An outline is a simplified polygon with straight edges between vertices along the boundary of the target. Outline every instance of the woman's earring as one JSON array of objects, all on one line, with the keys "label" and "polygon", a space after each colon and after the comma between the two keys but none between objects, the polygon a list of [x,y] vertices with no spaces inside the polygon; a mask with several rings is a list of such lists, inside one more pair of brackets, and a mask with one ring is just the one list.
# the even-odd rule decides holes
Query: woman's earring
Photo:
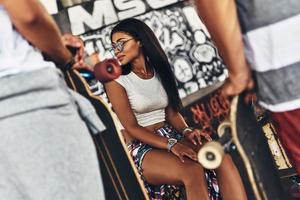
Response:
[{"label": "woman's earring", "polygon": [[146,60],[149,64],[150,60],[150,59],[147,55],[146,57]]},{"label": "woman's earring", "polygon": [[142,46],[141,42],[139,40],[138,42],[140,49]]}]

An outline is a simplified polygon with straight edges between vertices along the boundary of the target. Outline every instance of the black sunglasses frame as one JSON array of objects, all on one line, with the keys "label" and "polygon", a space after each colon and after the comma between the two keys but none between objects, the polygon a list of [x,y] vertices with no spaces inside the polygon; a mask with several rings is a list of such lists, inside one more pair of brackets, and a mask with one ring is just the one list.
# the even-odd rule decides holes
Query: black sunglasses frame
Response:
[{"label": "black sunglasses frame", "polygon": [[124,49],[126,43],[131,40],[136,39],[134,38],[130,38],[128,39],[123,41],[119,41],[115,43],[113,43],[111,48],[110,49],[111,51],[116,52],[117,49],[119,52],[122,52]]}]

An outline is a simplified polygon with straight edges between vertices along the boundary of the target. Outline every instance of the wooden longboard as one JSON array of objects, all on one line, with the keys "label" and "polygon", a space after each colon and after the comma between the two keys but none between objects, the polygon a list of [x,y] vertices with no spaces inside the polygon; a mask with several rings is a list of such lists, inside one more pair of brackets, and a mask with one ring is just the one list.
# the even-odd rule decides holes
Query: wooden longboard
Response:
[{"label": "wooden longboard", "polygon": [[279,176],[264,134],[261,128],[258,124],[251,107],[244,102],[244,96],[242,95],[239,97],[235,96],[231,103],[229,118],[219,125],[218,132],[220,139],[217,141],[206,143],[199,152],[198,157],[201,164],[208,168],[217,168],[221,162],[223,156],[226,151],[231,153],[242,177],[247,193],[249,199],[264,200],[270,199],[275,200],[284,199],[284,193],[281,185]]},{"label": "wooden longboard", "polygon": [[109,106],[98,96],[93,95],[89,88],[89,86],[85,79],[81,76],[79,72],[75,70],[72,70],[65,73],[65,79],[70,88],[81,94],[89,100],[95,108],[98,115],[106,127],[106,130],[100,134],[92,135],[97,151],[104,187],[106,199],[123,200],[149,199],[143,183],[140,178],[137,170],[129,154],[121,133],[119,129],[116,125],[116,119]]}]

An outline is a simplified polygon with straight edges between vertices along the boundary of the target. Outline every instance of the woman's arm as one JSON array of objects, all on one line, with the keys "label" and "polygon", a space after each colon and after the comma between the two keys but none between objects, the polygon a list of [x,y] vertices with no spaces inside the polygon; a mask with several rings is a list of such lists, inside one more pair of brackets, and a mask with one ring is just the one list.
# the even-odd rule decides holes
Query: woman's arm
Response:
[{"label": "woman's arm", "polygon": [[183,117],[178,111],[174,110],[171,106],[167,106],[165,110],[166,116],[166,121],[175,128],[178,132],[182,133],[183,130],[188,127],[188,126]]},{"label": "woman's arm", "polygon": [[160,136],[154,134],[145,128],[140,126],[137,121],[131,108],[130,105],[127,94],[124,88],[116,82],[112,81],[104,84],[106,91],[106,92],[115,112],[119,119],[121,123],[129,134],[133,137],[145,143],[157,148],[163,149],[167,149],[167,142],[168,144],[167,138]]},{"label": "woman's arm", "polygon": [[169,106],[165,109],[166,113],[166,121],[171,125],[179,132],[183,134],[187,139],[188,140],[194,144],[197,145],[197,143],[202,144],[202,136],[206,138],[206,140],[210,141],[211,139],[209,135],[200,131],[201,130],[196,129],[192,129],[188,128],[188,126],[183,117],[179,112],[175,110],[170,106]]},{"label": "woman's arm", "polygon": [[16,28],[22,35],[25,38],[32,44],[39,49],[44,52],[49,56],[55,61],[60,64],[64,65],[72,59],[72,55],[65,46],[62,40],[60,32],[57,26],[51,16],[47,12],[38,0],[0,0],[0,2],[4,7],[8,13],[10,17],[12,22]]}]

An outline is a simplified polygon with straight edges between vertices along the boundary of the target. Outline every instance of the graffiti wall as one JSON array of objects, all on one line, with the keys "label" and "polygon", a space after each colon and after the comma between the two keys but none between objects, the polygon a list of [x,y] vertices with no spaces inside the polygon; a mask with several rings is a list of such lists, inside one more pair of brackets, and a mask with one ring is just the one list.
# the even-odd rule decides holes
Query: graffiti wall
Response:
[{"label": "graffiti wall", "polygon": [[[175,76],[177,80],[180,97],[183,98],[201,89],[220,81],[224,81],[227,75],[227,71],[213,44],[205,27],[199,18],[194,8],[188,1],[178,0],[106,0],[64,1],[66,0],[58,1],[42,0],[43,3],[54,18],[63,32],[70,32],[76,35],[80,35],[84,39],[87,56],[96,52],[100,60],[112,56],[109,50],[111,47],[109,36],[110,31],[115,23],[123,19],[131,17],[135,17],[142,20],[148,24],[156,34],[172,65]],[[104,95],[101,85],[98,84],[97,94]],[[70,6],[72,1],[74,5]]]},{"label": "graffiti wall", "polygon": [[204,132],[214,136],[218,135],[217,134],[217,129],[220,123],[224,121],[229,114],[230,110],[230,104],[227,98],[221,95],[220,89],[209,94],[189,105],[183,108],[181,112],[185,119],[187,123],[191,126],[199,129]]}]

